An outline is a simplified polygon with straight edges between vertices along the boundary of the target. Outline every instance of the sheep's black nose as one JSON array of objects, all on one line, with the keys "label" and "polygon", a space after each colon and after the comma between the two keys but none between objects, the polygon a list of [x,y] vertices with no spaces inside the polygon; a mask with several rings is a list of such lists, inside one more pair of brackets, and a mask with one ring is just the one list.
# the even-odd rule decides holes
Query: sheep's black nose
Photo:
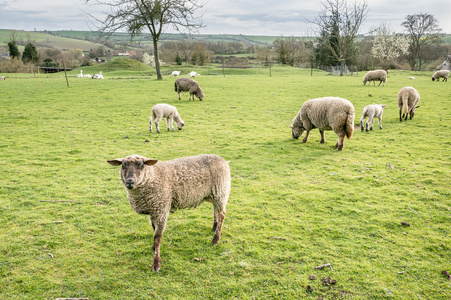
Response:
[{"label": "sheep's black nose", "polygon": [[135,182],[134,179],[130,178],[126,180],[126,186],[128,189],[132,189],[134,185]]}]

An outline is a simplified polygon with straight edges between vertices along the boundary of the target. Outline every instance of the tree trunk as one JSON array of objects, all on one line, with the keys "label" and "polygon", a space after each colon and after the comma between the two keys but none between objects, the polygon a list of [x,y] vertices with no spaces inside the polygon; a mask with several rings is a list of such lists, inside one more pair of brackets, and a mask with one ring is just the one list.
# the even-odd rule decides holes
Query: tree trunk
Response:
[{"label": "tree trunk", "polygon": [[161,73],[161,69],[160,64],[158,52],[158,40],[154,38],[153,37],[154,53],[155,65],[157,77],[158,80],[162,80],[163,78]]}]

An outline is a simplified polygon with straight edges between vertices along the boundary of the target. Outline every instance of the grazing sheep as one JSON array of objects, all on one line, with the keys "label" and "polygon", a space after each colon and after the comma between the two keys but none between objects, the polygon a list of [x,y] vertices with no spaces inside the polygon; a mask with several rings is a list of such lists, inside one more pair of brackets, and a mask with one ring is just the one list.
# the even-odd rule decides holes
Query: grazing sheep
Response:
[{"label": "grazing sheep", "polygon": [[173,71],[170,76],[171,79],[173,76],[176,77],[180,75],[180,71]]},{"label": "grazing sheep", "polygon": [[384,70],[373,70],[375,71],[370,71],[366,73],[363,79],[363,83],[365,86],[368,81],[368,86],[372,80],[375,86],[375,81],[380,81],[379,85],[378,85],[379,87],[382,82],[384,87],[387,80],[387,72]]},{"label": "grazing sheep", "polygon": [[409,79],[414,80],[416,78],[412,76],[413,77],[409,77]]},{"label": "grazing sheep", "polygon": [[203,100],[204,96],[204,94],[198,83],[194,80],[189,78],[180,78],[175,81],[175,91],[176,93],[177,91],[179,100],[181,100],[181,98],[180,93],[183,92],[188,91],[190,96],[188,101],[191,101],[191,95],[194,102],[194,95],[201,101]]},{"label": "grazing sheep", "polygon": [[201,75],[199,74],[194,71],[193,71],[189,73],[190,78],[193,78],[197,76],[197,75]]},{"label": "grazing sheep", "polygon": [[450,71],[448,70],[438,70],[440,71],[436,71],[432,76],[432,81],[436,81],[434,80],[441,81],[438,79],[443,78],[443,82],[447,81],[448,77],[450,73]]},{"label": "grazing sheep", "polygon": [[151,117],[149,123],[149,129],[152,134],[152,124],[154,120],[156,129],[158,133],[160,133],[159,126],[160,121],[164,116],[165,120],[166,118],[167,130],[170,130],[170,126],[172,127],[172,131],[174,131],[173,121],[175,121],[179,130],[181,130],[185,124],[181,118],[176,108],[176,107],[166,104],[157,104],[152,107],[151,112]]},{"label": "grazing sheep", "polygon": [[379,128],[382,129],[382,117],[384,109],[387,106],[384,104],[374,104],[370,105],[367,105],[363,110],[362,117],[360,120],[361,129],[362,133],[364,130],[363,122],[368,115],[368,119],[365,124],[366,131],[373,130],[374,118],[375,117],[377,117],[379,121]]},{"label": "grazing sheep", "polygon": [[311,130],[315,128],[319,129],[321,135],[321,139],[320,143],[325,143],[324,130],[333,130],[338,136],[338,141],[334,147],[341,151],[344,147],[344,137],[351,138],[354,131],[354,125],[355,111],[352,103],[345,99],[334,97],[322,97],[324,98],[319,98],[307,100],[303,105],[290,126],[292,129],[292,137],[297,139],[302,135],[304,131],[307,131],[306,135],[302,141],[303,143],[307,142]]},{"label": "grazing sheep", "polygon": [[218,243],[226,213],[226,207],[231,187],[230,169],[228,164],[222,157],[212,154],[205,154],[195,156],[175,159],[168,161],[159,161],[137,155],[133,155],[122,158],[106,161],[115,167],[121,165],[120,176],[122,182],[125,186],[130,205],[137,213],[149,215],[154,231],[154,243],[152,248],[155,252],[153,264],[153,271],[158,271],[161,265],[160,250],[161,239],[166,226],[169,213],[179,209],[194,208],[206,201],[213,204],[214,214],[213,230],[215,233],[212,241],[213,245]]},{"label": "grazing sheep", "polygon": [[410,119],[414,118],[415,109],[421,107],[418,104],[420,100],[420,94],[415,88],[411,87],[403,87],[399,92],[397,97],[398,103],[399,115],[399,119],[401,122],[404,117],[405,121],[410,113]]}]

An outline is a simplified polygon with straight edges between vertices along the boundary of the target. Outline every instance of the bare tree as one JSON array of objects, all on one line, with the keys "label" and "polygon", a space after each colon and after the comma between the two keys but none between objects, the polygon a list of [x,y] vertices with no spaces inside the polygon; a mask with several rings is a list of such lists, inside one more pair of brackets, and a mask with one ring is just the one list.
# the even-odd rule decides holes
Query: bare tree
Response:
[{"label": "bare tree", "polygon": [[414,70],[418,64],[418,70],[421,70],[422,66],[425,62],[425,52],[429,45],[441,42],[440,33],[441,29],[439,28],[438,21],[433,15],[427,14],[416,14],[414,15],[408,15],[405,20],[401,25],[405,27],[409,37],[410,42],[409,49],[409,54],[407,57],[412,70]]},{"label": "bare tree", "polygon": [[105,18],[102,20],[95,18],[99,23],[98,30],[104,35],[108,36],[121,29],[126,29],[131,36],[131,40],[143,33],[148,32],[151,34],[154,48],[155,66],[158,79],[162,79],[158,49],[158,43],[165,27],[169,24],[180,33],[184,28],[190,33],[195,32],[203,26],[200,16],[196,15],[197,11],[205,5],[195,0],[115,0],[111,1],[103,0],[84,0],[88,3],[92,3],[109,7],[109,11],[105,13]]},{"label": "bare tree", "polygon": [[333,56],[334,61],[339,61],[342,67],[341,76],[345,65],[345,62],[353,57],[355,53],[355,42],[361,26],[365,19],[368,9],[368,4],[366,0],[362,2],[351,2],[350,4],[345,0],[325,0],[321,2],[322,10],[313,22],[319,27],[319,40],[320,46]]}]

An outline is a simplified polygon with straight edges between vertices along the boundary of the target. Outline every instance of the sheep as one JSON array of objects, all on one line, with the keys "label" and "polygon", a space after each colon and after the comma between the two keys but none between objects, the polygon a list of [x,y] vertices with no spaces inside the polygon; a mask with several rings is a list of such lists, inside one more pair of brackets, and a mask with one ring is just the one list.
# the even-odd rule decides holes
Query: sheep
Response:
[{"label": "sheep", "polygon": [[79,74],[77,74],[77,78],[83,78],[83,74],[81,69]]},{"label": "sheep", "polygon": [[199,74],[194,71],[193,71],[189,73],[190,78],[193,78],[197,76],[197,75],[201,75]]},{"label": "sheep", "polygon": [[363,79],[363,83],[365,86],[368,81],[368,86],[372,80],[375,86],[375,81],[380,81],[379,85],[378,85],[379,87],[382,82],[384,87],[387,80],[387,72],[384,70],[373,70],[375,71],[370,71],[366,73]]},{"label": "sheep", "polygon": [[441,81],[438,79],[443,78],[443,82],[447,81],[448,77],[450,73],[450,71],[448,70],[438,70],[440,71],[436,71],[432,76],[432,81],[436,81],[434,80]]},{"label": "sheep", "polygon": [[159,126],[160,121],[164,116],[165,120],[166,118],[167,130],[170,130],[170,126],[172,127],[172,131],[174,131],[173,121],[175,121],[179,130],[181,130],[185,124],[181,118],[176,108],[176,107],[166,104],[157,104],[152,107],[151,112],[151,117],[149,123],[149,129],[152,134],[152,124],[154,120],[156,129],[158,133],[160,133]]},{"label": "sheep", "polygon": [[92,78],[92,75],[90,74],[86,74],[82,76],[85,78]]},{"label": "sheep", "polygon": [[180,78],[175,81],[175,90],[178,94],[178,99],[181,100],[180,92],[181,93],[182,92],[189,91],[189,101],[191,101],[191,95],[194,102],[194,94],[201,101],[203,100],[204,96],[204,94],[198,83],[194,80],[189,78]]},{"label": "sheep", "polygon": [[418,104],[420,100],[420,94],[415,88],[411,87],[403,87],[399,92],[397,97],[398,103],[399,115],[399,119],[401,122],[404,117],[405,121],[410,113],[410,119],[412,119],[417,108],[421,107]]},{"label": "sheep", "polygon": [[173,76],[176,77],[180,75],[180,71],[173,71],[170,76],[171,79]]},{"label": "sheep", "polygon": [[315,128],[319,129],[321,135],[321,139],[320,143],[325,143],[324,130],[333,130],[338,136],[338,141],[335,146],[339,151],[343,150],[344,146],[343,142],[345,135],[349,140],[352,136],[354,131],[354,125],[355,111],[351,102],[345,99],[336,97],[324,97],[307,100],[302,106],[301,109],[294,119],[290,126],[292,129],[292,138],[297,139],[302,135],[304,131],[308,131],[302,141],[303,143],[307,142],[311,130]]},{"label": "sheep", "polygon": [[161,239],[166,226],[169,213],[175,212],[177,209],[194,208],[206,201],[213,204],[214,216],[213,228],[214,236],[212,242],[213,246],[218,243],[226,213],[226,209],[231,187],[230,169],[228,163],[218,155],[210,154],[204,154],[195,156],[180,158],[168,161],[159,161],[138,155],[134,155],[106,161],[113,166],[123,166],[120,170],[120,178],[126,189],[129,202],[132,208],[139,214],[148,214],[154,231],[154,242],[152,248],[155,252],[153,264],[153,271],[158,272],[161,266],[160,249]]},{"label": "sheep", "polygon": [[368,115],[368,119],[365,124],[366,131],[373,130],[374,118],[375,117],[377,117],[379,121],[379,128],[382,129],[382,117],[384,109],[387,106],[384,104],[374,104],[370,105],[367,105],[363,110],[362,117],[360,120],[361,130],[363,133],[364,129],[363,122]]},{"label": "sheep", "polygon": [[6,80],[5,76],[1,76],[0,79],[0,81],[2,81]]}]

